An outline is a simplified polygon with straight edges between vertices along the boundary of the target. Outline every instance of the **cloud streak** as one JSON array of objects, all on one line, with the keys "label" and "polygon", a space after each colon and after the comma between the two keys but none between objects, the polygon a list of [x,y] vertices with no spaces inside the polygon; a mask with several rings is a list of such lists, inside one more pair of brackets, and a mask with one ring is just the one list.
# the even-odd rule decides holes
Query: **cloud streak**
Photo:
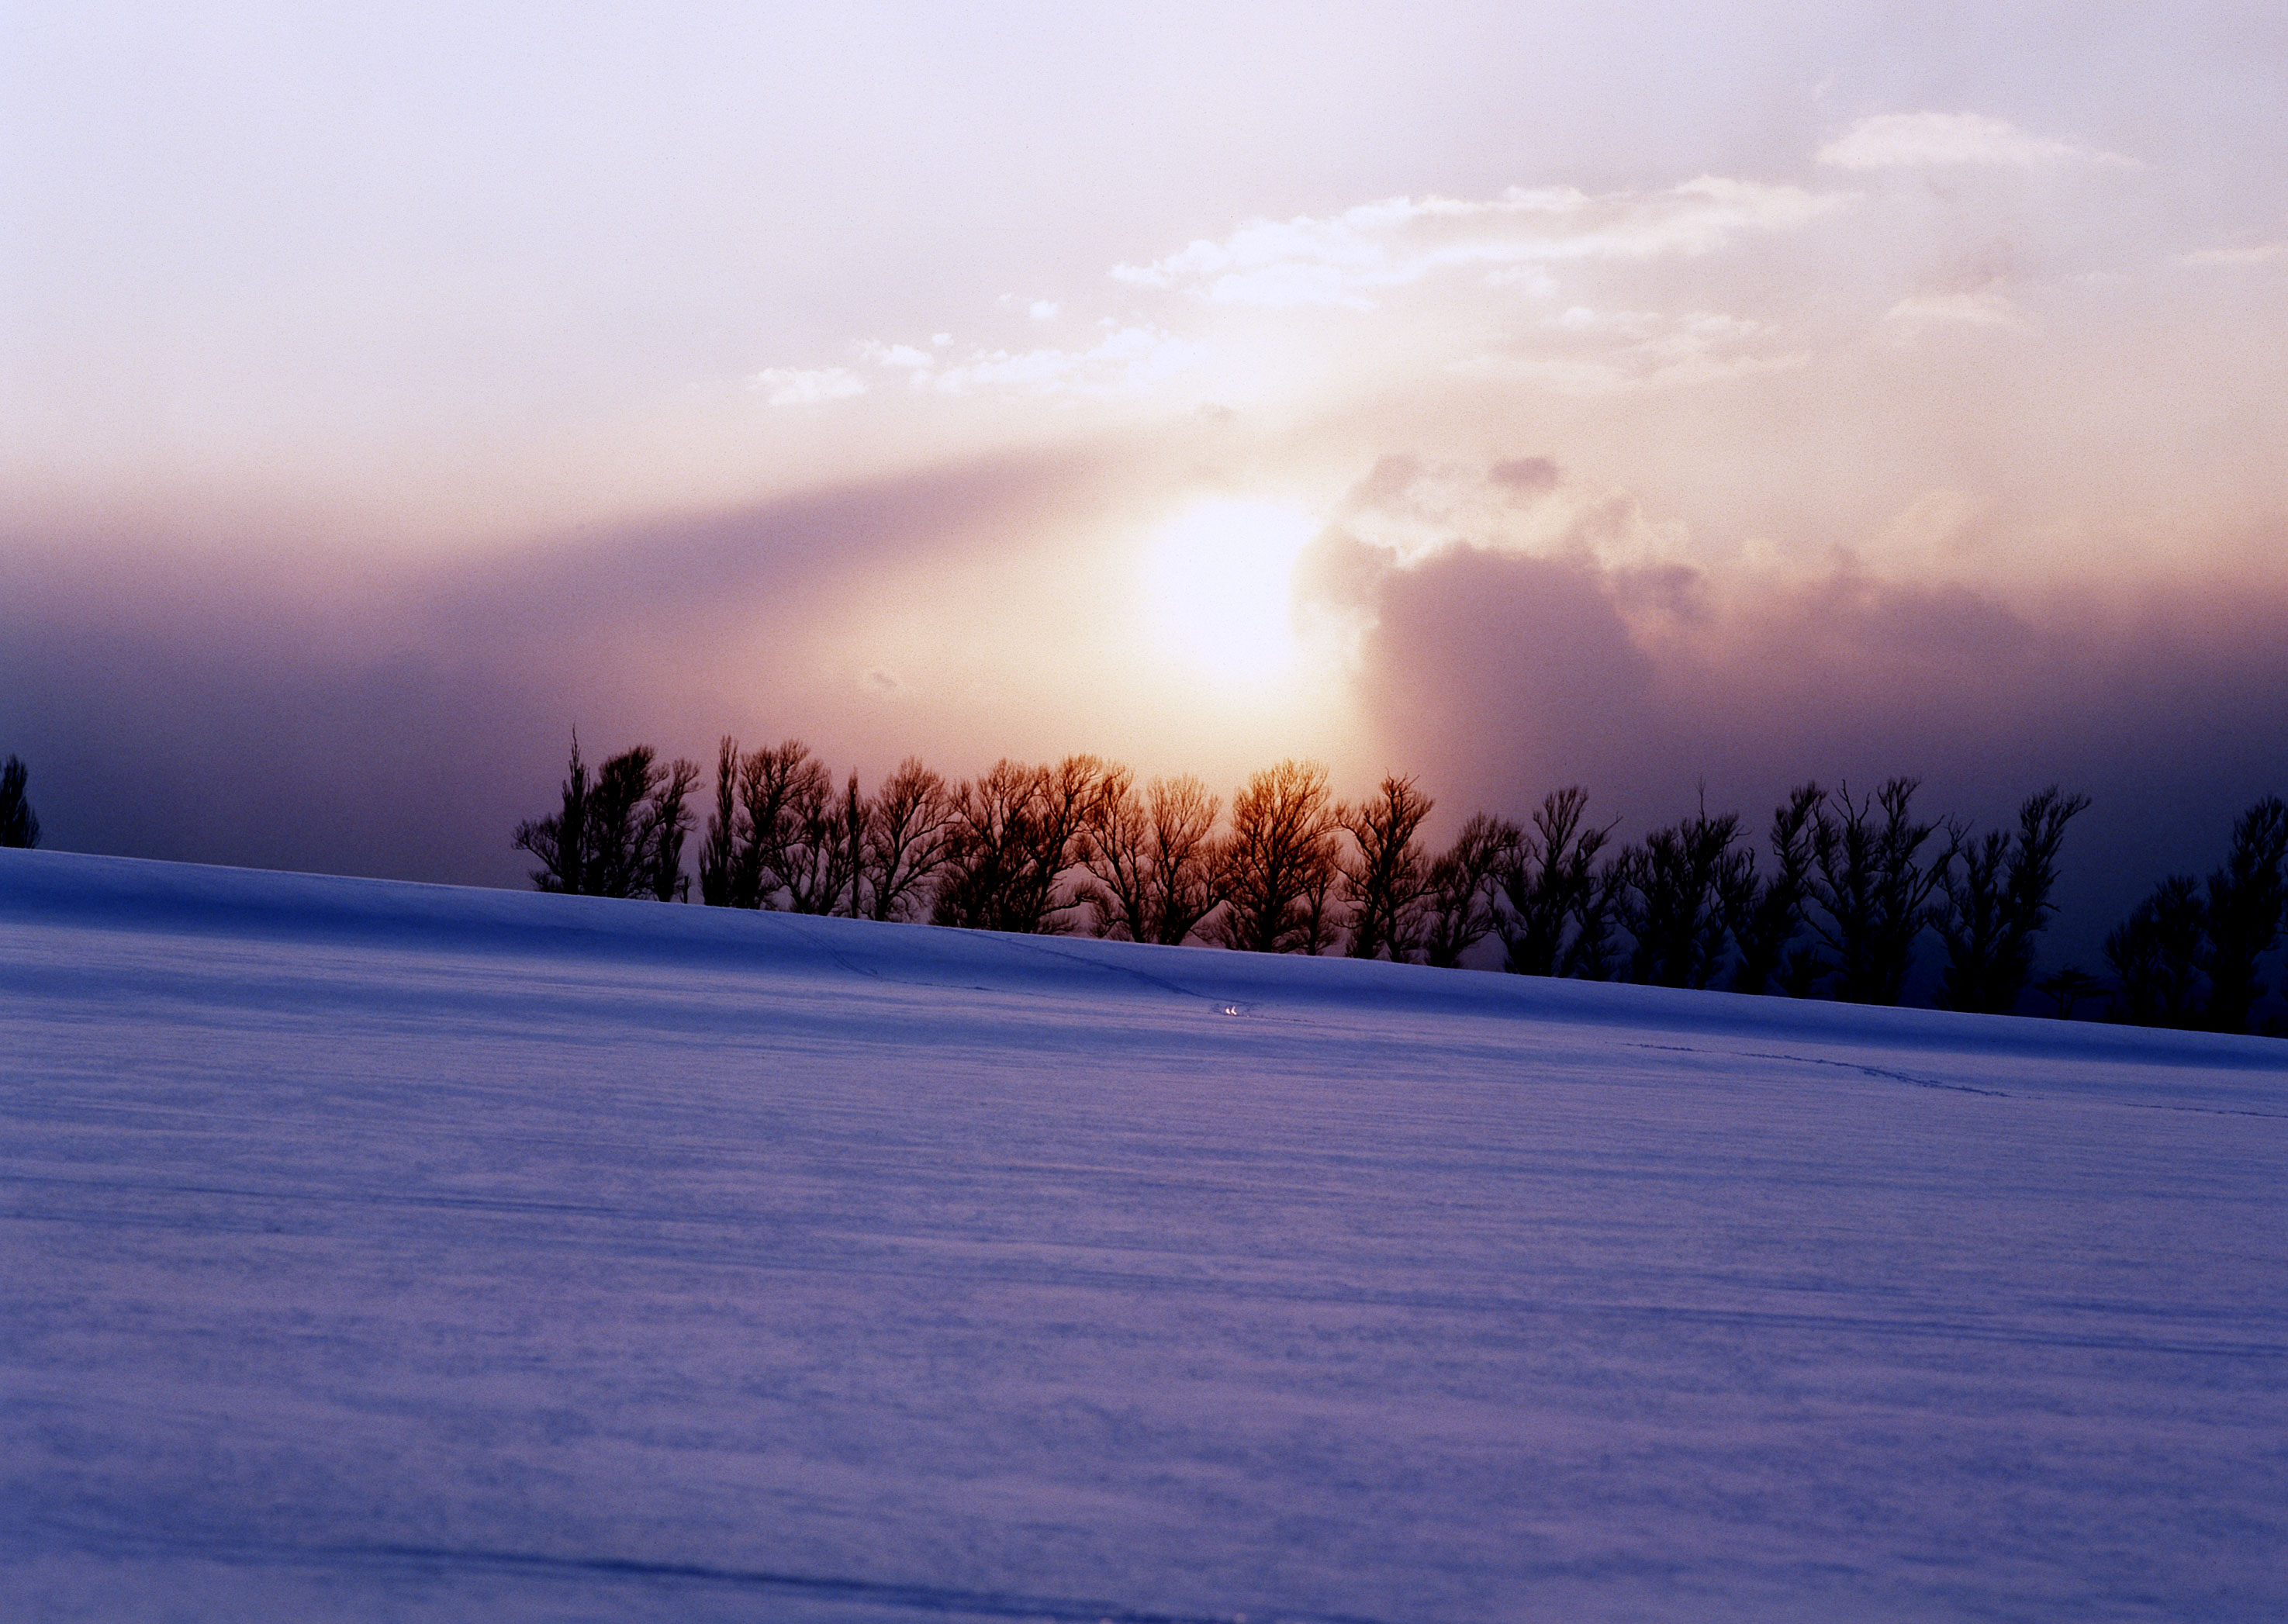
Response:
[{"label": "cloud streak", "polygon": [[2142,168],[2137,160],[2061,139],[2031,134],[2001,119],[1974,114],[1925,112],[1915,114],[1887,114],[1858,120],[1844,135],[1821,147],[1816,156],[1819,163],[1850,170],[1942,166],[1979,166],[2038,170],[2062,164],[2090,164],[2123,169]]},{"label": "cloud streak", "polygon": [[863,378],[846,368],[771,368],[756,374],[750,383],[774,406],[804,406],[854,397],[866,392],[868,385]]},{"label": "cloud streak", "polygon": [[1370,310],[1386,291],[1457,273],[1495,274],[1564,261],[1642,259],[1712,253],[1749,234],[1789,232],[1843,205],[1845,197],[1736,179],[1704,177],[1661,192],[1593,195],[1571,188],[1511,189],[1497,199],[1394,198],[1354,207],[1337,215],[1250,222],[1219,241],[1202,240],[1149,265],[1116,266],[1114,278],[1134,288],[1178,292],[1219,304],[1283,308],[1314,306]]},{"label": "cloud streak", "polygon": [[2252,246],[2213,248],[2184,253],[2176,257],[2176,263],[2181,265],[2201,267],[2220,266],[2232,267],[2277,265],[2288,265],[2288,242],[2276,242]]}]

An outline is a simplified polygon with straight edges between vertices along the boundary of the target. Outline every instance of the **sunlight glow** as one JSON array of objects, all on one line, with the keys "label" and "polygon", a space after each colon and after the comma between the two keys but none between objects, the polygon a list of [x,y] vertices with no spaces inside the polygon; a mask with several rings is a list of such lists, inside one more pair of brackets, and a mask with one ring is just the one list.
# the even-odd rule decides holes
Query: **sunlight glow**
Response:
[{"label": "sunlight glow", "polygon": [[1308,513],[1273,503],[1207,500],[1186,509],[1155,535],[1144,559],[1148,600],[1169,652],[1196,665],[1205,674],[1228,683],[1264,684],[1283,675],[1294,661],[1297,646],[1292,602],[1294,566],[1320,527]]}]

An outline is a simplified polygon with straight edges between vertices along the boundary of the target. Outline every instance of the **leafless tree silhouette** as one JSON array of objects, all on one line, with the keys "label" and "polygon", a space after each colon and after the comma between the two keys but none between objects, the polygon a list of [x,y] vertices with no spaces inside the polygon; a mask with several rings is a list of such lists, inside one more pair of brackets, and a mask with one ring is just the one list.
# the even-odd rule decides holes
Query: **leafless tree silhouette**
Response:
[{"label": "leafless tree silhouette", "polygon": [[2275,796],[2256,803],[2236,820],[2226,864],[2211,874],[2206,883],[2205,923],[2208,941],[2205,966],[2211,986],[2207,1011],[2209,1027],[2220,1032],[2244,1032],[2259,991],[2259,961],[2279,939],[2288,885],[2283,862],[2288,862],[2288,804]]},{"label": "leafless tree silhouette", "polygon": [[1805,997],[1821,972],[1815,951],[1797,940],[1803,930],[1815,821],[1826,793],[1814,781],[1791,789],[1788,800],[1775,809],[1768,836],[1775,864],[1770,875],[1760,878],[1752,861],[1727,891],[1724,904],[1739,957],[1729,986],[1736,992],[1760,994],[1776,990]]},{"label": "leafless tree silhouette", "polygon": [[1495,870],[1505,855],[1521,836],[1516,825],[1478,812],[1466,822],[1454,844],[1430,866],[1425,904],[1424,950],[1426,962],[1436,967],[1457,968],[1463,955],[1495,929],[1493,900]]},{"label": "leafless tree silhouette", "polygon": [[1100,934],[1166,945],[1181,943],[1216,906],[1219,899],[1208,860],[1220,803],[1196,776],[1154,780],[1140,796],[1126,767],[1107,768],[1102,791],[1086,827],[1083,857],[1089,875],[1086,889]]},{"label": "leafless tree silhouette", "polygon": [[857,915],[857,876],[863,844],[867,812],[854,772],[838,796],[822,763],[813,763],[815,770],[799,774],[790,785],[788,814],[783,821],[783,836],[770,854],[770,863],[779,880],[787,911],[817,915]]},{"label": "leafless tree silhouette", "polygon": [[1520,830],[1496,866],[1496,926],[1507,949],[1505,968],[1516,973],[1604,978],[1610,968],[1612,909],[1625,879],[1617,868],[1598,869],[1595,860],[1612,828],[1585,825],[1587,790],[1576,784],[1549,794],[1526,829]]},{"label": "leafless tree silhouette", "polygon": [[1811,922],[1828,955],[1824,968],[1834,977],[1833,994],[1846,1002],[1897,1004],[1912,963],[1914,942],[1930,921],[1929,899],[1941,876],[1938,867],[1923,864],[1919,854],[1936,827],[1911,820],[1911,801],[1920,780],[1902,777],[1888,780],[1869,799],[1854,802],[1847,786],[1819,812],[1815,825],[1810,894],[1825,916]]},{"label": "leafless tree silhouette", "polygon": [[2206,951],[2205,905],[2197,881],[2191,875],[2173,875],[2161,882],[2105,939],[2103,952],[2121,986],[2122,1018],[2133,1025],[2186,1026],[2197,1024],[2204,1014],[2202,962]]},{"label": "leafless tree silhouette", "polygon": [[1339,826],[1324,767],[1291,758],[1253,775],[1233,801],[1229,830],[1216,846],[1212,869],[1226,906],[1207,923],[1211,939],[1227,947],[1257,952],[1320,952],[1331,941],[1335,926],[1330,903],[1339,864]]},{"label": "leafless tree silhouette", "polygon": [[648,863],[647,884],[651,895],[660,900],[688,899],[690,878],[684,871],[683,855],[694,819],[689,798],[702,779],[698,764],[679,757],[668,764],[662,779],[653,791],[647,811],[642,843]]},{"label": "leafless tree silhouette", "polygon": [[1974,840],[1967,829],[1950,826],[1948,847],[1936,867],[1940,883],[1932,921],[1946,947],[1948,961],[1937,997],[1942,1008],[2004,1014],[2012,1011],[2032,974],[2036,939],[2048,920],[2060,849],[2068,823],[2088,806],[2087,796],[2064,795],[2054,784],[2021,804],[2017,835],[1995,829]]},{"label": "leafless tree silhouette", "polygon": [[2071,1019],[2080,1003],[2105,994],[2104,984],[2096,977],[2077,967],[2068,967],[2042,978],[2034,984],[2037,991],[2053,1001],[2057,1019]]},{"label": "leafless tree silhouette", "polygon": [[1339,820],[1352,837],[1354,851],[1340,868],[1337,891],[1350,920],[1350,956],[1412,962],[1424,948],[1428,934],[1429,859],[1418,844],[1417,832],[1434,805],[1410,777],[1387,775],[1371,797],[1339,809]]},{"label": "leafless tree silhouette", "polygon": [[932,915],[937,924],[1045,934],[1065,933],[1074,927],[1069,915],[1079,901],[1062,883],[1064,875],[1079,861],[1084,829],[1103,788],[1106,764],[1092,756],[1073,756],[1052,767],[1028,766],[1005,758],[985,775],[962,784],[951,796],[950,851]]},{"label": "leafless tree silhouette", "polygon": [[27,797],[28,772],[24,762],[12,753],[0,769],[0,848],[36,848],[41,837],[40,823]]},{"label": "leafless tree silhouette", "polygon": [[700,892],[704,905],[718,907],[733,906],[739,855],[748,837],[738,795],[741,759],[736,740],[727,734],[719,739],[713,805],[699,863]]},{"label": "leafless tree silhouette", "polygon": [[913,919],[927,913],[928,890],[949,857],[950,807],[941,779],[916,758],[909,757],[876,793],[867,823],[860,865],[867,916],[880,921]]},{"label": "leafless tree silhouette", "polygon": [[1752,852],[1735,851],[1740,820],[1735,812],[1711,817],[1704,810],[1679,824],[1651,832],[1643,843],[1625,850],[1616,865],[1624,883],[1616,902],[1617,919],[1633,939],[1626,978],[1662,986],[1702,988],[1712,984],[1729,956],[1729,932],[1726,900],[1736,897],[1753,874]]}]

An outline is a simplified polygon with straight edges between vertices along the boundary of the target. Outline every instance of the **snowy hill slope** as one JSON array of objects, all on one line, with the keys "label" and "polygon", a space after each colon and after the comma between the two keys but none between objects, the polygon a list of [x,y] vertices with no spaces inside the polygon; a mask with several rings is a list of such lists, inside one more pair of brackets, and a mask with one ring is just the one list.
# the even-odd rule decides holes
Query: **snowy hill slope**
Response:
[{"label": "snowy hill slope", "polygon": [[809,1620],[2280,1618],[2288,1588],[2288,1044],[1502,977],[0,852],[0,1588],[9,1617]]}]

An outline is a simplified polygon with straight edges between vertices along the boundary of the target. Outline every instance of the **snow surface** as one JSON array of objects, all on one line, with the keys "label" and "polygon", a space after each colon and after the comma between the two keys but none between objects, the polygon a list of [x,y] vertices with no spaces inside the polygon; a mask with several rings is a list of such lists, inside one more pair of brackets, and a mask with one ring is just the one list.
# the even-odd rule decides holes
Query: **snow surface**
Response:
[{"label": "snow surface", "polygon": [[2288,1598],[2288,1044],[840,921],[0,852],[0,1612],[10,1618],[832,1620],[2282,1619]]}]

